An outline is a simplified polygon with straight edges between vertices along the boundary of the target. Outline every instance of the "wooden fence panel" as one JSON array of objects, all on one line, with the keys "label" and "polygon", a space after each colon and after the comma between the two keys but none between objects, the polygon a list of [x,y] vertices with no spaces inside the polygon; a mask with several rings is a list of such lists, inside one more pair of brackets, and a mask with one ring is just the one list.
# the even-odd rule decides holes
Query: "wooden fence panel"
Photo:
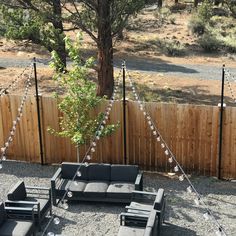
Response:
[{"label": "wooden fence panel", "polygon": [[[146,103],[145,108],[150,115],[155,125],[179,162],[187,173],[193,173],[216,176],[218,172],[218,144],[219,122],[219,107],[172,104],[158,103]],[[157,142],[144,116],[142,111],[140,111],[138,103],[130,101],[127,104],[127,142],[128,146],[127,151],[128,164],[138,164],[142,169],[156,171],[173,171],[174,163],[168,163],[168,159],[164,152],[166,150],[161,148],[161,143]],[[47,131],[48,126],[58,130],[59,126],[59,113],[56,100],[50,97],[43,97],[40,99],[42,124],[44,161],[46,163],[59,163],[63,161],[77,161],[77,152],[74,144],[71,144],[70,140],[54,136]],[[28,161],[40,163],[39,144],[36,102],[35,97],[28,97],[23,110],[23,116],[18,125],[14,139],[7,152],[8,159]],[[93,156],[92,162],[123,163],[123,127],[122,102],[116,101],[109,117],[108,124],[120,122],[120,126],[115,133],[108,137],[102,138],[97,142],[96,151]],[[224,113],[223,141],[222,160],[222,176],[226,178],[236,178],[236,108],[232,107],[226,107]],[[0,145],[3,146],[9,136],[13,121],[17,115],[22,96],[7,95],[0,98]],[[83,158],[87,149],[87,145],[80,148],[80,161]],[[100,111],[104,111],[106,106],[106,102],[94,111],[95,116]]]}]

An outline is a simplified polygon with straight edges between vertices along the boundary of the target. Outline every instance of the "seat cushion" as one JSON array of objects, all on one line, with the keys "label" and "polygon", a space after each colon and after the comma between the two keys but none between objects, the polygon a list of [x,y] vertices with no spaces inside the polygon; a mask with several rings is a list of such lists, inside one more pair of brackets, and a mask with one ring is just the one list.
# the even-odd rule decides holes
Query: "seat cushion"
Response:
[{"label": "seat cushion", "polygon": [[87,180],[88,178],[88,172],[87,174],[88,167],[87,167],[83,164],[77,163],[63,162],[61,166],[62,172],[62,176],[60,176],[64,179],[73,179],[78,169],[81,173],[81,176],[77,176],[77,174],[75,180]]},{"label": "seat cushion", "polygon": [[128,182],[132,182],[134,183],[138,174],[138,166],[134,165],[111,165],[111,182],[115,181]]},{"label": "seat cushion", "polygon": [[60,187],[60,189],[65,191],[67,191],[65,190],[69,188],[69,190],[73,192],[73,197],[78,197],[83,196],[83,192],[88,182],[83,180],[72,181],[72,180],[65,179]]},{"label": "seat cushion", "polygon": [[8,196],[8,200],[14,201],[23,200],[26,198],[27,194],[26,195],[26,190],[25,185],[23,181],[18,181],[14,186],[8,193],[7,198]]},{"label": "seat cushion", "polygon": [[120,227],[118,232],[118,236],[143,236],[145,231],[145,229],[143,228],[137,227],[121,226]]},{"label": "seat cushion", "polygon": [[134,191],[135,187],[133,183],[115,182],[111,182],[107,190],[107,197],[116,198],[132,198],[132,191]]},{"label": "seat cushion", "polygon": [[108,184],[110,183],[106,182],[95,181],[92,181],[88,182],[84,190],[84,193],[83,193],[85,197],[105,197],[106,195],[106,194],[108,188]]},{"label": "seat cushion", "polygon": [[0,235],[3,236],[27,236],[32,234],[33,227],[33,223],[28,221],[13,220],[9,219],[8,218],[0,227]]},{"label": "seat cushion", "polygon": [[88,177],[89,181],[102,181],[109,182],[110,180],[111,168],[110,164],[95,164],[93,163],[89,165],[88,173]]},{"label": "seat cushion", "polygon": [[6,219],[7,218],[6,213],[3,202],[0,202],[0,226],[3,224]]}]

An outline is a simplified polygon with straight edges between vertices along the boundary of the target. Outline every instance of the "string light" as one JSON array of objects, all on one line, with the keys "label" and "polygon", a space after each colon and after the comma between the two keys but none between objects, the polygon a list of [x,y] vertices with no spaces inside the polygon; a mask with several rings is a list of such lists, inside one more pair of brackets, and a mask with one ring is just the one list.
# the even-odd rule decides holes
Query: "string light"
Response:
[{"label": "string light", "polygon": [[[158,137],[156,137],[156,141],[159,142],[161,142],[161,146],[164,150],[165,147],[165,154],[167,153],[166,150],[168,150],[168,154],[172,155],[171,156],[172,161],[170,162],[174,161],[176,165],[175,164],[174,171],[177,172],[182,172],[182,174],[178,176],[180,182],[184,181],[185,178],[190,185],[187,191],[190,191],[190,186],[192,191],[193,192],[197,195],[197,197],[194,201],[196,205],[197,204],[199,205],[201,201],[201,204],[206,208],[209,215],[214,222],[221,234],[219,235],[226,235],[225,231],[224,230],[220,225],[209,209],[207,207],[204,201],[202,200],[200,195],[194,187],[187,175],[185,173],[183,169],[179,164],[177,160],[160,134],[160,133],[154,124],[150,116],[147,112],[148,111],[142,111],[147,120],[148,124],[154,126],[154,129],[158,135]],[[132,85],[134,84],[131,79],[128,72],[127,72],[129,80],[131,81]],[[139,104],[140,102],[140,98],[138,101],[138,96],[134,96],[136,99]],[[134,94],[136,95],[136,92],[134,86],[132,88]],[[168,158],[168,162],[170,159],[171,158]],[[150,120],[151,122],[151,123],[149,122]]]},{"label": "string light", "polygon": [[[90,152],[93,153],[96,151],[96,145],[97,147],[96,141],[100,140],[100,136],[102,135],[102,131],[106,122],[105,120],[107,120],[114,102],[110,100],[110,101],[107,108],[105,109],[104,118],[98,125],[97,132],[96,130],[95,135],[91,142],[89,147],[82,161],[81,162],[82,165],[83,162],[84,166],[88,166],[89,165],[87,161],[91,160],[93,156],[89,155]],[[73,193],[69,190],[72,183],[73,183],[78,186],[78,182],[75,180],[76,176],[79,177],[83,176],[82,175],[81,170],[80,172],[81,165],[80,165],[77,169],[75,174],[72,179],[72,180],[69,185],[66,189],[65,192],[62,197],[59,201],[58,204],[64,209],[66,210],[70,207],[65,199],[66,196],[70,198],[73,196]],[[111,97],[113,101],[115,99],[118,87],[119,87],[119,82],[121,78],[121,70],[118,77],[119,79]],[[44,235],[52,221],[54,221],[52,216],[45,228],[42,235]],[[51,232],[50,232],[53,236],[55,234]]]},{"label": "string light", "polygon": [[[23,116],[23,109],[26,99],[28,93],[28,89],[31,84],[30,81],[32,79],[33,67],[31,67],[31,71],[28,76],[28,78],[26,82],[26,86],[24,92],[20,105],[21,106],[17,108],[18,113],[16,117],[14,121],[13,119],[12,127],[10,131],[10,134],[7,140],[4,144],[4,146],[0,149],[1,151],[1,163],[7,159],[6,154],[8,147],[9,149],[10,144],[13,140],[13,136],[14,137],[17,125],[20,121],[22,116]],[[17,79],[20,78],[21,75],[23,75],[26,69],[25,69],[23,73],[19,76],[18,75]]]}]

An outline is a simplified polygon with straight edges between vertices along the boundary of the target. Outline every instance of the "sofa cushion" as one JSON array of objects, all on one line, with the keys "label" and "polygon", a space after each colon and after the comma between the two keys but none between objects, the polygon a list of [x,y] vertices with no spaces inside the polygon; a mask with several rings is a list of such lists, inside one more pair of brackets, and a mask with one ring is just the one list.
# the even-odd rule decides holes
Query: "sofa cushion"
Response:
[{"label": "sofa cushion", "polygon": [[84,190],[84,196],[89,197],[104,197],[106,196],[106,192],[108,187],[108,182],[94,181],[89,181]]},{"label": "sofa cushion", "polygon": [[75,179],[83,180],[87,180],[88,178],[87,169],[88,169],[84,164],[76,163],[64,162],[61,164],[62,172],[61,178],[66,179],[73,179],[79,167],[79,171],[81,172],[81,176],[77,176],[77,174]]},{"label": "sofa cushion", "polygon": [[6,212],[5,211],[3,202],[0,202],[0,226],[3,224],[6,219]]},{"label": "sofa cushion", "polygon": [[143,236],[145,231],[145,229],[143,228],[137,227],[121,226],[120,227],[118,232],[118,236]]},{"label": "sofa cushion", "polygon": [[24,200],[26,198],[27,194],[26,195],[26,190],[25,185],[23,181],[18,181],[13,188],[9,191],[7,197],[9,198],[7,199],[13,201]]},{"label": "sofa cushion", "polygon": [[134,191],[135,187],[133,183],[115,182],[111,182],[107,190],[107,197],[116,198],[132,198],[132,191]]},{"label": "sofa cushion", "polygon": [[131,182],[135,182],[137,176],[139,171],[138,166],[134,165],[111,165],[111,181]]},{"label": "sofa cushion", "polygon": [[88,170],[88,180],[91,181],[110,181],[110,173],[111,168],[110,164],[93,164],[93,163],[89,165]]},{"label": "sofa cushion", "polygon": [[70,180],[66,180],[68,179],[64,180],[61,186],[60,187],[61,190],[65,190],[69,188],[69,190],[73,192],[73,196],[83,196],[83,192],[87,184],[87,181],[81,180],[74,181]]},{"label": "sofa cushion", "polygon": [[28,221],[12,220],[9,219],[5,221],[5,223],[1,226],[0,227],[0,235],[3,236],[9,236],[9,235],[13,236],[17,236],[30,235],[32,234],[33,224],[33,223]]}]

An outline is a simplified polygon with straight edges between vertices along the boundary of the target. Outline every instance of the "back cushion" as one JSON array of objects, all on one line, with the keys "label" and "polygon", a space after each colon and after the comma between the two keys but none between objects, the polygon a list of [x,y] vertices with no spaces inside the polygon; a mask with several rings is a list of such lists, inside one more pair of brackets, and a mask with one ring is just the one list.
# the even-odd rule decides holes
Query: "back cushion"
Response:
[{"label": "back cushion", "polygon": [[62,176],[60,176],[64,179],[73,179],[73,178],[76,173],[79,167],[79,171],[81,172],[81,176],[80,177],[76,175],[76,180],[87,180],[88,178],[87,169],[88,169],[84,164],[76,163],[63,162],[61,166],[62,170]]},{"label": "back cushion", "polygon": [[5,211],[3,202],[0,202],[0,226],[3,224],[6,218],[6,212]]},{"label": "back cushion", "polygon": [[24,200],[26,197],[27,196],[26,191],[25,185],[23,181],[18,181],[16,185],[9,191],[7,196],[8,198],[8,200],[15,201]]},{"label": "back cushion", "polygon": [[132,182],[134,183],[138,174],[139,168],[138,170],[138,166],[134,165],[112,165],[111,168],[111,181],[119,181]]},{"label": "back cushion", "polygon": [[110,181],[110,176],[111,168],[110,164],[97,164],[93,163],[89,165],[88,176],[89,180],[108,181]]}]

